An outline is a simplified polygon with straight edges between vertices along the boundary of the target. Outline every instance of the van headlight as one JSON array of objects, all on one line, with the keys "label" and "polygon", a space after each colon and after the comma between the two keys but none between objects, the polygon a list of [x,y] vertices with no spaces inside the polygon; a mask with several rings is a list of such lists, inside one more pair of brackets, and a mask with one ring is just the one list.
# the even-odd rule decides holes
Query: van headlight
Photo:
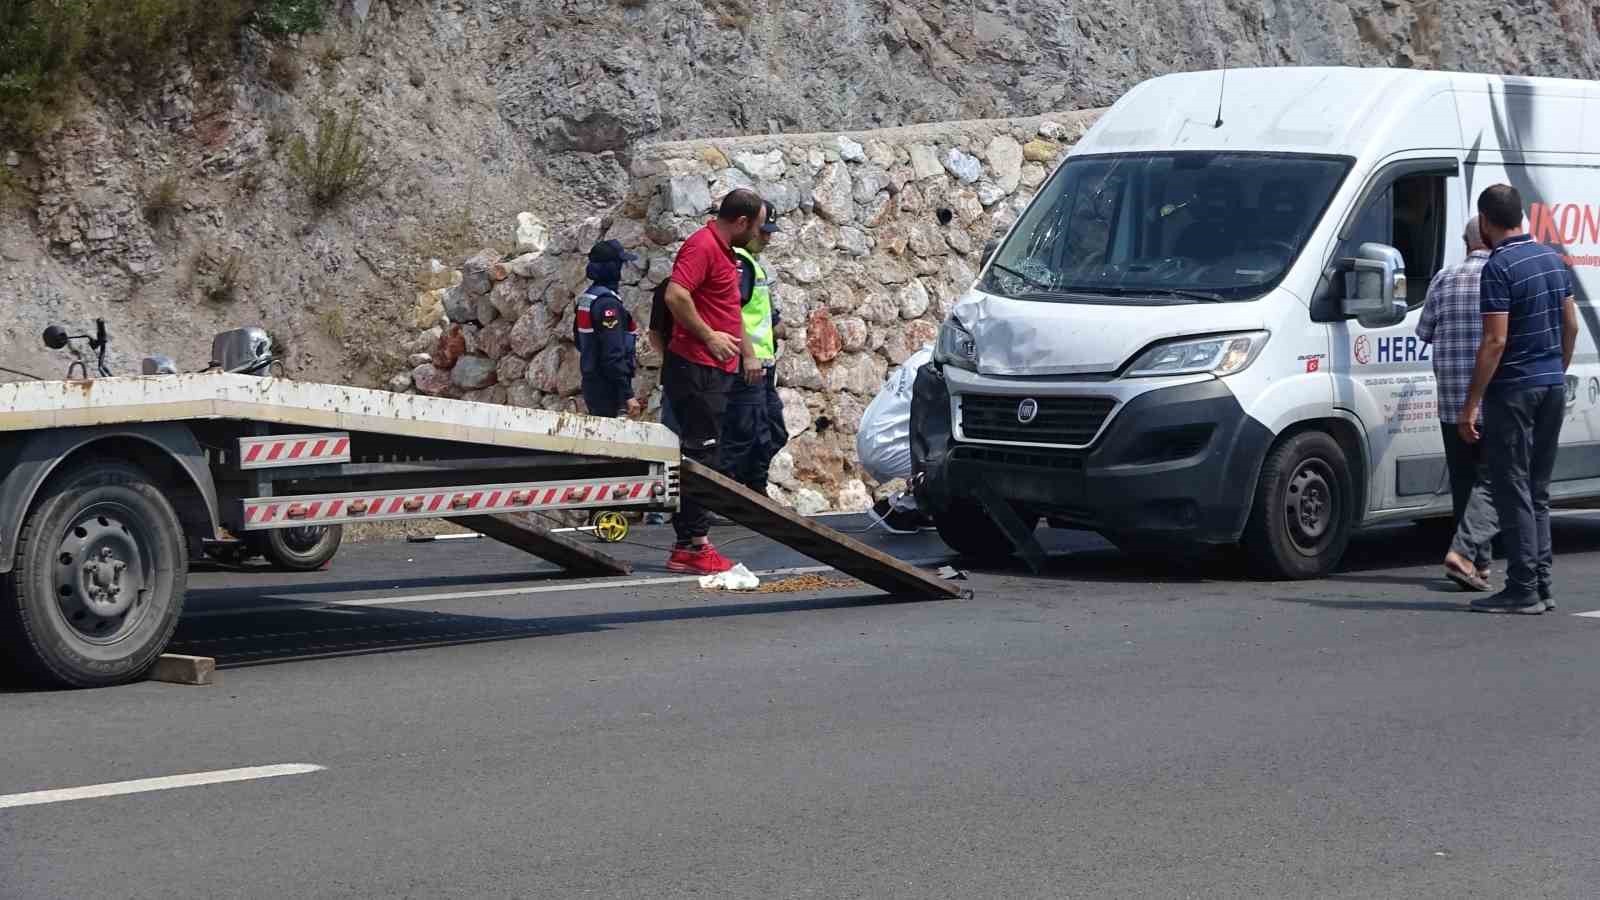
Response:
[{"label": "van headlight", "polygon": [[948,365],[975,372],[978,366],[978,352],[975,339],[953,316],[946,319],[939,329],[932,357],[936,365],[943,366]]},{"label": "van headlight", "polygon": [[1141,355],[1125,373],[1126,377],[1142,377],[1208,373],[1219,376],[1235,374],[1245,369],[1256,359],[1270,336],[1266,331],[1253,332],[1173,341],[1155,346]]}]

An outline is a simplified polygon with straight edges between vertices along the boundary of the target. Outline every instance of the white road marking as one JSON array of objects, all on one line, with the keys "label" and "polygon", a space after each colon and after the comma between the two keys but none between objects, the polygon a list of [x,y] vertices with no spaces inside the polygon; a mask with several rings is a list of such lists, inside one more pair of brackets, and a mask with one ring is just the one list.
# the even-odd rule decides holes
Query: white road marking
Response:
[{"label": "white road marking", "polygon": [[0,809],[38,805],[215,784],[306,774],[324,770],[324,766],[296,763],[210,771],[59,789],[0,795]]},{"label": "white road marking", "polygon": [[[442,541],[473,539],[481,539],[485,537],[483,534],[475,532],[466,532],[407,538],[408,543],[422,543]],[[579,527],[565,527],[549,529],[549,533],[562,533],[591,532],[595,531],[595,526],[583,526]]]},{"label": "white road marking", "polygon": [[1600,618],[1600,610],[1576,613],[1572,615],[1579,617],[1583,617]]},{"label": "white road marking", "polygon": [[[620,580],[549,584],[487,590],[367,598],[324,602],[286,603],[184,612],[184,618],[216,617],[286,611],[334,611],[341,607],[368,607],[552,593],[632,587],[654,586],[698,581],[699,576],[684,575]],[[819,565],[758,571],[753,574],[762,577],[814,574],[833,571],[833,567]],[[947,559],[941,558],[906,561],[911,565],[929,565]]]}]

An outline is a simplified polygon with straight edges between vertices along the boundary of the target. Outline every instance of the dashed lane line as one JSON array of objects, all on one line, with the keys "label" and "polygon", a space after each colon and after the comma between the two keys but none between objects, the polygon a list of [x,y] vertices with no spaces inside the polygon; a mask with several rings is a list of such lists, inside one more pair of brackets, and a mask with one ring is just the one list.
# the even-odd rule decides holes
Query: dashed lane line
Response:
[{"label": "dashed lane line", "polygon": [[324,766],[302,763],[294,763],[209,771],[66,788],[0,795],[0,809],[14,808],[209,785],[307,774],[325,770]]}]

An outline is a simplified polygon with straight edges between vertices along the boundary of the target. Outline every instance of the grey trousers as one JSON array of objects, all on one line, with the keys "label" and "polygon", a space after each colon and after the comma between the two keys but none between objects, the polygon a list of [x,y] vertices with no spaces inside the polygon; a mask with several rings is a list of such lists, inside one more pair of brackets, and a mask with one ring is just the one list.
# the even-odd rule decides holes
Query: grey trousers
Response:
[{"label": "grey trousers", "polygon": [[1450,482],[1456,530],[1450,547],[1451,551],[1472,562],[1479,571],[1488,569],[1492,562],[1492,541],[1499,530],[1498,517],[1494,506],[1489,467],[1482,443],[1475,445],[1466,443],[1460,436],[1455,423],[1440,421]]},{"label": "grey trousers", "polygon": [[1483,439],[1493,483],[1493,494],[1507,559],[1506,593],[1531,598],[1550,588],[1552,557],[1549,511],[1549,486],[1556,458],[1564,413],[1565,391],[1561,385],[1509,390],[1491,390],[1485,401]]}]

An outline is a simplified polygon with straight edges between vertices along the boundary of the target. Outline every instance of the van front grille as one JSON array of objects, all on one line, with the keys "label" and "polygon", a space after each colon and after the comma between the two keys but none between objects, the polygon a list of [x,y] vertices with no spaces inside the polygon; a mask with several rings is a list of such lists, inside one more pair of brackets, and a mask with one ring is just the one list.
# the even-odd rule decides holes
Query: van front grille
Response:
[{"label": "van front grille", "polygon": [[1026,398],[1014,396],[962,395],[960,399],[962,433],[967,439],[1072,446],[1084,446],[1091,442],[1117,403],[1114,399],[1100,397],[1051,397],[1031,398],[1037,409],[1030,421],[1022,422]]}]

